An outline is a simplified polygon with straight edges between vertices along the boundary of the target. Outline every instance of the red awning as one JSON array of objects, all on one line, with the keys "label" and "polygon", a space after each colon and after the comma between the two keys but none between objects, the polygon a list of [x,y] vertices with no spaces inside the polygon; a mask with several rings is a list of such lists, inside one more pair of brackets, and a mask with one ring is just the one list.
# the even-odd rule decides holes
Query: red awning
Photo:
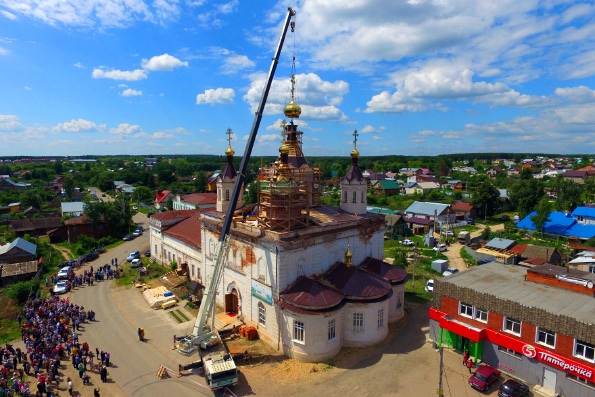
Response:
[{"label": "red awning", "polygon": [[487,338],[486,337],[485,329],[479,329],[456,320],[449,317],[444,313],[436,309],[430,308],[430,318],[439,321],[440,327],[447,330],[455,333],[462,336],[475,342],[480,342]]}]

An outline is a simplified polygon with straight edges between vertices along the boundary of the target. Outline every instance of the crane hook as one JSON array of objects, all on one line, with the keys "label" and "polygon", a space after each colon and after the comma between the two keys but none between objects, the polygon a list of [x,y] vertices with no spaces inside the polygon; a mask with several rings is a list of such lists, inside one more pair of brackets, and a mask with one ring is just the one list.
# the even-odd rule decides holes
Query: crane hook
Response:
[{"label": "crane hook", "polygon": [[294,32],[295,24],[295,23],[293,20],[291,23],[291,32]]}]

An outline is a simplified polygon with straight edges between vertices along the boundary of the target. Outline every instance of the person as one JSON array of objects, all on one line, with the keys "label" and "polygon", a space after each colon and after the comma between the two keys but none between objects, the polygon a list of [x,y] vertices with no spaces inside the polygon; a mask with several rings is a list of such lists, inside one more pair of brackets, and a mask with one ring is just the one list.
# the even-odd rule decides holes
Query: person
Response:
[{"label": "person", "polygon": [[104,368],[103,366],[100,373],[101,375],[101,379],[103,383],[107,382],[107,369],[104,365]]},{"label": "person", "polygon": [[472,372],[471,369],[473,366],[473,359],[471,358],[469,358],[467,365],[467,367],[469,371],[470,374]]},{"label": "person", "polygon": [[139,327],[138,330],[138,337],[140,341],[143,341],[143,335],[142,328]]},{"label": "person", "polygon": [[100,397],[100,390],[99,388],[95,388],[94,391],[94,397]]},{"label": "person", "polygon": [[469,358],[469,352],[467,349],[466,352],[464,354],[463,360],[462,364],[465,366],[466,366]]},{"label": "person", "polygon": [[67,388],[68,388],[69,395],[73,396],[73,383],[71,378],[68,378]]}]

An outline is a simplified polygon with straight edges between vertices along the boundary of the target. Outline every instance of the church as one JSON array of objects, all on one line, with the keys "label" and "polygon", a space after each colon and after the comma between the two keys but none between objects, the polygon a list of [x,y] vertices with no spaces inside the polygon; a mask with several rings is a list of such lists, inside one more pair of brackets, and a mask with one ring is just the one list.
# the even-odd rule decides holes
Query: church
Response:
[{"label": "church", "polygon": [[[230,231],[231,248],[217,296],[217,305],[229,313],[237,315],[257,328],[260,339],[290,357],[309,362],[330,359],[344,347],[366,347],[382,341],[388,335],[388,324],[400,320],[404,314],[404,285],[407,280],[407,272],[383,261],[385,224],[383,215],[367,212],[367,185],[358,165],[357,132],[355,132],[351,167],[341,182],[341,207],[321,204],[322,181],[320,169],[308,163],[302,151],[302,133],[295,122],[302,110],[294,101],[292,88],[292,99],[283,112],[291,122],[283,124],[283,139],[277,159],[258,173],[258,203],[249,205],[239,202]],[[230,144],[226,152],[227,164],[217,179],[217,209],[200,211],[200,256],[198,273],[207,285],[213,270],[216,247],[236,177],[233,161],[234,152]]]}]

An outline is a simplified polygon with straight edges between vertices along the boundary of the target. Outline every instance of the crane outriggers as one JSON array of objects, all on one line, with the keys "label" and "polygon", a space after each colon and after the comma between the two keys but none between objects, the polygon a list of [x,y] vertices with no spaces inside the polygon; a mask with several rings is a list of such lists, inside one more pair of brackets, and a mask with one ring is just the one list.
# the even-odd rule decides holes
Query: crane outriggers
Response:
[{"label": "crane outriggers", "polygon": [[[288,8],[282,31],[261,97],[237,176],[235,184],[226,213],[218,242],[213,270],[205,293],[203,297],[193,330],[191,334],[178,339],[177,350],[181,353],[188,356],[198,352],[201,361],[179,368],[203,367],[207,385],[213,390],[235,385],[238,381],[237,369],[232,356],[227,349],[214,325],[216,297],[218,287],[224,270],[224,266],[230,246],[229,237],[230,228],[239,195],[242,194],[242,187],[245,177],[245,173],[260,124],[269,92],[274,76],[289,25],[293,31],[295,25],[291,20],[295,13],[292,8]],[[211,322],[207,324],[209,314]]]}]

